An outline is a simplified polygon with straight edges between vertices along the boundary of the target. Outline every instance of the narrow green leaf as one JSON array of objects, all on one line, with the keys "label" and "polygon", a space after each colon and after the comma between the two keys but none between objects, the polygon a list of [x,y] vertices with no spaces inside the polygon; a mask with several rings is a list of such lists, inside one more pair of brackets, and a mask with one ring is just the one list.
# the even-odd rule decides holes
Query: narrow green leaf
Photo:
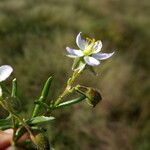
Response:
[{"label": "narrow green leaf", "polygon": [[[44,86],[40,97],[38,101],[43,102],[45,102],[48,95],[49,91],[52,81],[52,77],[49,77]],[[34,109],[32,117],[35,117],[39,114],[40,110],[40,105],[38,104],[36,104]]]},{"label": "narrow green leaf", "polygon": [[47,98],[51,84],[52,80],[52,77],[49,77],[45,84],[43,89],[41,95],[42,100],[40,101],[43,101]]},{"label": "narrow green leaf", "polygon": [[12,88],[11,97],[16,98],[17,96],[17,82],[16,77],[14,80],[13,78],[12,84]]},{"label": "narrow green leaf", "polygon": [[50,117],[42,116],[37,116],[39,117],[35,117],[28,121],[27,122],[31,125],[35,125],[43,123],[54,120],[55,118],[51,116]]},{"label": "narrow green leaf", "polygon": [[86,99],[86,96],[81,96],[81,97],[71,100],[61,103],[53,108],[51,109],[58,109],[70,106],[78,103]]}]

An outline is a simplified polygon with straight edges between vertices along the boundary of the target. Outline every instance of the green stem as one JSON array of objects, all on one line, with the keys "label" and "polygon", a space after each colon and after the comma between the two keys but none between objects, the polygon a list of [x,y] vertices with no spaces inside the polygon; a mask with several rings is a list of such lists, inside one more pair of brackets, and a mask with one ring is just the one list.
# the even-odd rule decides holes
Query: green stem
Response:
[{"label": "green stem", "polygon": [[54,106],[57,106],[65,96],[69,94],[71,90],[71,87],[74,82],[81,73],[81,70],[80,73],[77,69],[77,71],[74,71],[71,77],[72,78],[69,78],[68,82],[67,80],[67,85],[65,89],[62,93],[56,100],[54,104]]}]

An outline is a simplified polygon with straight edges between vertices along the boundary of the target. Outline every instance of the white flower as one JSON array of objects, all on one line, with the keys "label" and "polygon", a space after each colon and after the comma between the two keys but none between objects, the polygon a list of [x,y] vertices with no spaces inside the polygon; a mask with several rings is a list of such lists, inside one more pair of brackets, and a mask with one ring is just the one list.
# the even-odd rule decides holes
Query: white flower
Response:
[{"label": "white flower", "polygon": [[110,58],[114,53],[115,52],[109,53],[102,53],[100,52],[102,47],[102,42],[100,41],[95,41],[95,39],[86,38],[86,40],[82,39],[81,36],[81,32],[77,35],[76,40],[76,44],[78,45],[79,49],[74,49],[67,47],[66,48],[66,49],[69,54],[66,56],[73,58],[75,58],[75,60],[79,60],[80,57],[82,61],[82,63],[83,65],[83,61],[85,65],[83,66],[82,64],[82,68],[87,64],[91,66],[95,66],[99,65],[101,60],[104,60]]},{"label": "white flower", "polygon": [[7,79],[11,74],[13,70],[14,69],[10,66],[8,65],[4,65],[0,67],[0,82],[1,82]]},{"label": "white flower", "polygon": [[[14,69],[10,66],[8,65],[4,65],[0,67],[0,82],[1,82],[7,79],[11,74],[13,70]],[[0,85],[0,97],[2,97],[2,89]]]}]

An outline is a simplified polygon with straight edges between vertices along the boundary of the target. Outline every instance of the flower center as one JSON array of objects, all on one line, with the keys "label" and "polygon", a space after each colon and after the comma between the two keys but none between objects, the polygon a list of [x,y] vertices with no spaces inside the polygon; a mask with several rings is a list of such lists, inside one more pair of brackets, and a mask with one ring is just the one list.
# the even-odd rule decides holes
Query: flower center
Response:
[{"label": "flower center", "polygon": [[83,51],[84,55],[89,56],[87,55],[91,55],[93,51],[93,47],[95,43],[95,39],[86,38],[87,45],[86,46],[85,50]]}]

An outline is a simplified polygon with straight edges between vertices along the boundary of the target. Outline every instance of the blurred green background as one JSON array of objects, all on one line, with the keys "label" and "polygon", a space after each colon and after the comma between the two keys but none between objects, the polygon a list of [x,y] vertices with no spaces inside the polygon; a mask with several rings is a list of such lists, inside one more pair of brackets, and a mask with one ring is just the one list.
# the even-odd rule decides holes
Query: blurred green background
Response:
[{"label": "blurred green background", "polygon": [[0,0],[0,65],[5,64],[11,64],[14,68],[14,72],[12,77],[7,81],[8,87],[11,83],[11,79],[16,77],[19,83],[19,94],[24,106],[24,110],[28,115],[27,109],[32,109],[34,100],[38,97],[42,86],[45,81],[50,75],[55,75],[50,97],[56,97],[62,90],[65,85],[65,82],[71,73],[72,59],[66,57],[66,52],[65,47],[68,46],[76,48],[75,37],[81,30],[85,36],[87,35],[103,41],[103,52],[111,52],[115,50],[115,54],[111,59],[102,62],[101,66],[95,68],[100,76],[95,76],[87,71],[82,75],[78,81],[83,85],[91,86],[100,90],[104,100],[93,109],[84,103],[72,107],[66,110],[60,110],[54,114],[58,119],[49,126],[49,137],[53,146],[58,150],[150,150],[150,97],[149,93],[150,89],[149,70],[150,60],[150,50],[149,46],[150,32],[150,22],[149,18],[150,10],[150,2],[147,0],[138,1],[140,0]]}]

